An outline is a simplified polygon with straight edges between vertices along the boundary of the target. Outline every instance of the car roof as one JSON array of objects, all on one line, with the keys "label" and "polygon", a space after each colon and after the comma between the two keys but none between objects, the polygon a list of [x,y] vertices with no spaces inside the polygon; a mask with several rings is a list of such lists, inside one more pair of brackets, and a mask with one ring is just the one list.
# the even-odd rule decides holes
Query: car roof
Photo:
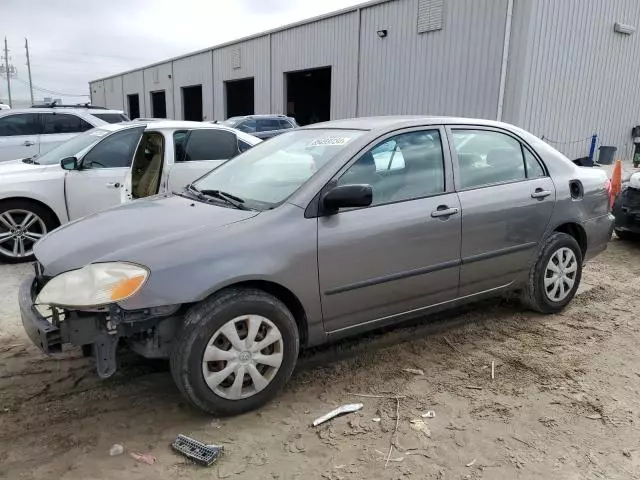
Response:
[{"label": "car roof", "polygon": [[[148,120],[148,128],[159,129],[182,129],[205,128],[214,128],[237,131],[220,123],[215,123],[191,121],[169,120],[161,120],[155,119],[153,120]],[[147,123],[143,119],[139,119],[131,123],[139,125]]]},{"label": "car roof", "polygon": [[328,128],[331,129],[349,129],[370,131],[379,130],[385,130],[427,125],[444,125],[451,124],[474,125],[495,126],[505,128],[513,129],[513,126],[505,123],[491,120],[483,119],[459,117],[437,116],[419,116],[387,116],[365,117],[335,120],[308,125],[301,128],[306,129]]},{"label": "car roof", "polygon": [[242,131],[217,123],[190,121],[162,120],[145,122],[140,120],[135,121],[123,122],[113,124],[101,125],[99,128],[111,131],[115,131],[120,129],[144,126],[146,130],[170,130],[193,129],[211,129],[224,130],[232,132],[241,140],[254,144],[258,143],[262,140]]},{"label": "car roof", "polygon": [[92,109],[80,107],[76,108],[62,107],[28,107],[30,108],[11,109],[2,111],[3,114],[16,113],[76,113],[93,115],[98,114],[123,114],[123,110]]},{"label": "car roof", "polygon": [[252,115],[248,115],[234,116],[229,118],[232,119],[252,119],[257,118],[255,119],[266,118],[284,118],[282,119],[291,118],[286,115],[282,114],[253,114]]}]

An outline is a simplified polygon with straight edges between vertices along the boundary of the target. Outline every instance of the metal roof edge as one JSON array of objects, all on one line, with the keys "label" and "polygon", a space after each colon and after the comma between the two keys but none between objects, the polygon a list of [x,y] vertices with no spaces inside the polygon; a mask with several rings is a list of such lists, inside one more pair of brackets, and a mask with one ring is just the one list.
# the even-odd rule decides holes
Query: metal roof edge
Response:
[{"label": "metal roof edge", "polygon": [[247,41],[259,38],[264,37],[290,29],[349,13],[356,12],[362,9],[371,7],[380,4],[392,2],[397,0],[371,0],[353,6],[344,8],[306,19],[295,22],[269,30],[261,32],[237,39],[188,53],[173,57],[112,75],[89,81],[90,85],[94,83],[126,75],[171,62],[210,52]]}]

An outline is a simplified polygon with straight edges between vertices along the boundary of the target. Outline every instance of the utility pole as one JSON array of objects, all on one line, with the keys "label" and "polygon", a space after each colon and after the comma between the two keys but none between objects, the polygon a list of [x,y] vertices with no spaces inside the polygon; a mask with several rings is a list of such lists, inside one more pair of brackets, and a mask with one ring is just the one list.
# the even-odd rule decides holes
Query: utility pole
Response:
[{"label": "utility pole", "polygon": [[33,89],[31,71],[30,60],[28,42],[27,38],[25,38],[26,60],[27,60],[28,74],[30,93],[31,105],[34,105],[34,102]]},{"label": "utility pole", "polygon": [[5,65],[7,80],[7,85],[9,105],[12,108],[11,86],[10,83],[11,71],[9,63],[8,49],[6,36],[4,42],[4,53]]}]

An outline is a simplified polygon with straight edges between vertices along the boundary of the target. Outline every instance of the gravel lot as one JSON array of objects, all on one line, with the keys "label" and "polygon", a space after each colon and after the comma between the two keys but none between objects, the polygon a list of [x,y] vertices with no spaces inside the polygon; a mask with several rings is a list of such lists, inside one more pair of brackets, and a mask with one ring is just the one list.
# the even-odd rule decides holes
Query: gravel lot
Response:
[{"label": "gravel lot", "polygon": [[[47,358],[29,344],[19,321],[16,288],[30,266],[0,266],[0,478],[121,479],[225,478],[236,479],[508,479],[514,478],[567,479],[640,479],[640,348],[640,244],[624,243],[614,238],[606,252],[587,265],[583,279],[586,288],[562,315],[542,316],[524,311],[517,302],[497,300],[305,353],[292,381],[278,399],[259,411],[230,419],[213,419],[187,407],[174,387],[165,362],[149,362],[127,354],[115,379],[98,381],[90,362],[72,348],[58,358]],[[179,432],[225,447],[226,455],[210,469],[195,466],[172,452],[168,445]],[[340,404],[364,402],[364,409],[316,428],[310,427],[312,420]],[[130,452],[150,453],[158,459],[154,466],[135,461]],[[116,443],[124,445],[124,455],[111,457],[108,450]],[[355,397],[352,393],[400,397],[398,412],[395,398]],[[403,368],[423,369],[424,376],[405,372]],[[435,418],[421,419],[426,410],[435,410]],[[495,379],[491,380],[491,362],[495,363]],[[385,469],[391,442],[394,446]]]}]

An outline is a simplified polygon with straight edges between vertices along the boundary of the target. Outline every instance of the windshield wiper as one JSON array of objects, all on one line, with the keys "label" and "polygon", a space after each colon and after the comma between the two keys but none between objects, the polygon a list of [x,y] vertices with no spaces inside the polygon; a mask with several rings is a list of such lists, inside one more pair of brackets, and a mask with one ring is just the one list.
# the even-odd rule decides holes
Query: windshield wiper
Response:
[{"label": "windshield wiper", "polygon": [[193,195],[195,195],[198,199],[203,200],[207,197],[211,197],[222,200],[226,203],[238,209],[243,210],[249,210],[249,208],[244,205],[244,200],[234,195],[218,190],[200,190],[196,188],[193,184],[189,184],[185,189]]},{"label": "windshield wiper", "polygon": [[204,200],[204,196],[193,184],[189,184],[183,189],[194,195],[199,199]]},{"label": "windshield wiper", "polygon": [[218,198],[233,206],[238,209],[243,210],[249,210],[249,208],[244,205],[244,200],[241,198],[223,191],[217,190],[203,190],[199,192],[203,195]]}]

